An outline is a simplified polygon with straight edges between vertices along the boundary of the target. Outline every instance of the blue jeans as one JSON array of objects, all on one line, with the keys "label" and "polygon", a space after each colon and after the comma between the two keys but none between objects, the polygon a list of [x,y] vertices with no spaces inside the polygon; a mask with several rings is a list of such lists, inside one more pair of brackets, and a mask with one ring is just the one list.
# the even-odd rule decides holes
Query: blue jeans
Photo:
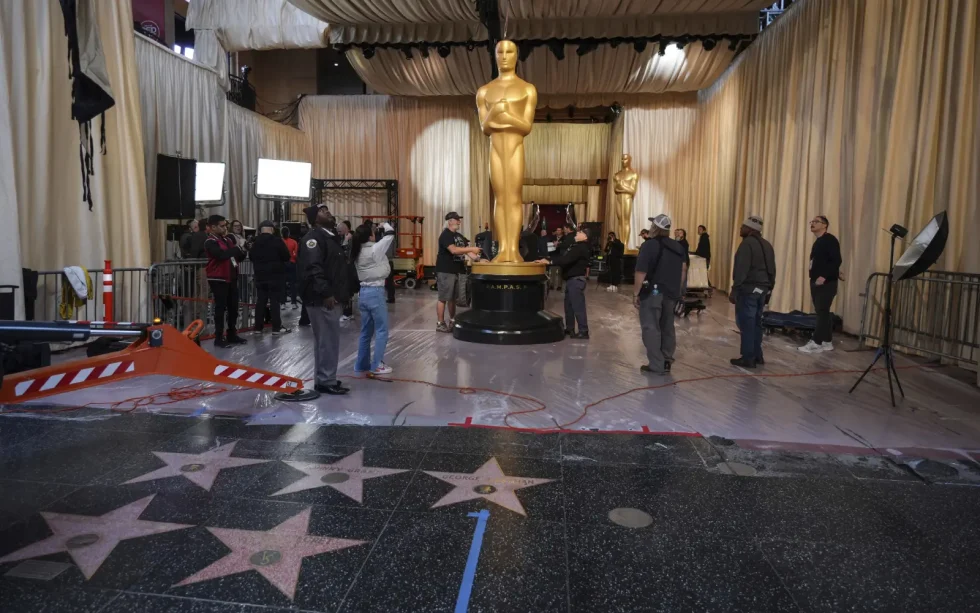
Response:
[{"label": "blue jeans", "polygon": [[763,359],[762,346],[763,330],[762,321],[765,304],[765,293],[754,293],[750,290],[738,292],[736,299],[736,322],[741,334],[741,357],[746,360],[757,361]]},{"label": "blue jeans", "polygon": [[[388,339],[388,317],[385,287],[361,286],[358,301],[361,316],[361,329],[357,359],[355,365],[355,371],[362,372],[376,369],[383,361]],[[370,344],[373,336],[375,340],[375,346],[374,357],[372,361]]]}]

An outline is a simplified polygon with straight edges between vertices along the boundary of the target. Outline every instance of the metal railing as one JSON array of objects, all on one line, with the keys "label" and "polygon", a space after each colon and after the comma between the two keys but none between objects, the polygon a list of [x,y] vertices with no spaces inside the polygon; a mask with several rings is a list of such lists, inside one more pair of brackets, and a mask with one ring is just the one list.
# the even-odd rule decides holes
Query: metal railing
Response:
[{"label": "metal railing", "polygon": [[[894,282],[893,289],[891,342],[894,348],[976,366],[980,357],[980,274],[929,271],[915,278]],[[876,345],[881,343],[883,332],[887,273],[874,273],[868,277],[864,294],[859,341],[863,344]]]},{"label": "metal railing", "polygon": [[[152,264],[148,272],[148,308],[152,317],[160,318],[162,322],[182,330],[196,319],[202,320],[205,325],[202,335],[208,336],[215,333],[213,301],[205,273],[206,259],[183,259]],[[237,324],[239,329],[253,326],[256,295],[252,262],[246,259],[238,265],[239,314]]]},{"label": "metal railing", "polygon": [[[102,321],[104,314],[103,299],[103,266],[86,268],[91,281],[92,295],[87,298],[84,304],[70,308],[61,306],[65,293],[64,270],[38,272],[37,298],[34,302],[33,320],[39,321],[43,320],[54,321],[63,320]],[[147,276],[148,268],[114,268],[113,273],[113,301],[114,321],[148,321],[150,313],[147,307],[146,298],[148,289]]]}]

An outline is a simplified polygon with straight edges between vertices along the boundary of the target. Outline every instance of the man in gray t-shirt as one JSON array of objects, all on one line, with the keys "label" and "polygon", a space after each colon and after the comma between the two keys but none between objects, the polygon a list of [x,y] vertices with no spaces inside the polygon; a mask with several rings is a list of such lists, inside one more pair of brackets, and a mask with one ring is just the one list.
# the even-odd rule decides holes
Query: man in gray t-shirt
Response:
[{"label": "man in gray t-shirt", "polygon": [[680,244],[669,237],[671,225],[670,216],[662,214],[649,219],[653,224],[649,240],[644,242],[637,257],[634,275],[634,305],[639,311],[643,342],[646,348],[648,363],[640,367],[642,372],[664,374],[670,371],[676,345],[674,329],[674,306],[681,297],[681,289],[685,284],[689,256]]}]

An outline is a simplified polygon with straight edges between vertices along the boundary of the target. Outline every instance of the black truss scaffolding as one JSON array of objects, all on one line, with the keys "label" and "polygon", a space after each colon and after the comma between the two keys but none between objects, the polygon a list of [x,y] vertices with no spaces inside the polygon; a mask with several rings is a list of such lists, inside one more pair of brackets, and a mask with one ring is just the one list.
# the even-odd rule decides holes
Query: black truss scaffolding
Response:
[{"label": "black truss scaffolding", "polygon": [[[386,190],[386,215],[393,220],[399,215],[398,192],[398,181],[389,179],[312,179],[312,185],[313,191],[312,200],[315,205],[324,202],[324,191],[332,189],[375,190]],[[396,236],[396,247],[399,246],[399,237]]]}]

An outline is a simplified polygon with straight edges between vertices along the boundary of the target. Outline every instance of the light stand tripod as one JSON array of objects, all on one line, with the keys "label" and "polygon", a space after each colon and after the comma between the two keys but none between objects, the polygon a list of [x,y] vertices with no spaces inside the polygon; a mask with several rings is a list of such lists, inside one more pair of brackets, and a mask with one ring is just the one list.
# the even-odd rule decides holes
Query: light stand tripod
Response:
[{"label": "light stand tripod", "polygon": [[[892,292],[895,243],[898,238],[903,237],[907,231],[899,226],[892,226],[891,236],[890,256],[888,274],[886,278],[885,307],[883,334],[881,343],[872,362],[850,389],[849,393],[853,392],[873,368],[879,359],[884,357],[888,379],[892,406],[896,407],[892,377],[904,399],[904,393],[894,363],[894,354],[891,345],[892,311]],[[895,231],[900,228],[902,232]]]}]

